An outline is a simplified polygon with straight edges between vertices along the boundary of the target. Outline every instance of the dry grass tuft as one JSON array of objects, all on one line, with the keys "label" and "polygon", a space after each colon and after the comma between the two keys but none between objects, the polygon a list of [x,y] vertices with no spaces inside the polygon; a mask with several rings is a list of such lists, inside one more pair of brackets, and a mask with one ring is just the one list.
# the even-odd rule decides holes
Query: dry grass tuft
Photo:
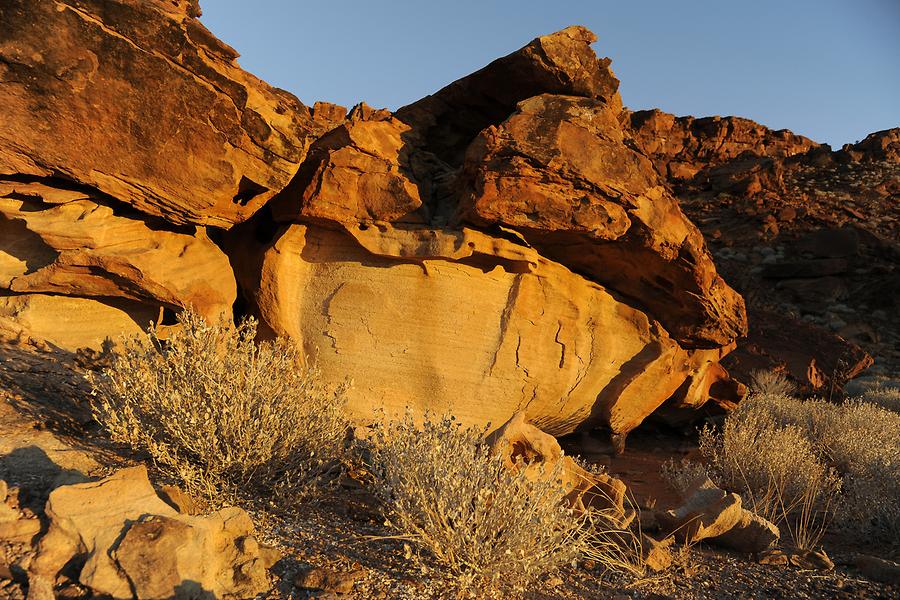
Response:
[{"label": "dry grass tuft", "polygon": [[160,467],[181,479],[191,491],[209,498],[248,491],[274,494],[281,502],[307,499],[319,490],[318,484],[330,479],[342,468],[348,424],[343,412],[343,388],[328,390],[313,367],[304,367],[301,353],[289,340],[255,343],[256,322],[248,319],[236,328],[224,321],[212,325],[188,309],[180,314],[179,326],[168,333],[165,340],[154,326],[141,338],[125,340],[102,373],[88,375],[94,389],[92,407],[94,415],[114,440],[148,453]]}]

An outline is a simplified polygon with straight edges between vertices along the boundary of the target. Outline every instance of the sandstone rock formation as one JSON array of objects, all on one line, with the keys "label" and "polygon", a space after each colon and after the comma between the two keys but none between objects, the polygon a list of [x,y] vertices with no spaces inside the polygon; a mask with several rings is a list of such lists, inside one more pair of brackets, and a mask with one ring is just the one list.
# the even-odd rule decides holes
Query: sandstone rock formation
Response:
[{"label": "sandstone rock formation", "polygon": [[146,468],[142,466],[122,470],[100,481],[62,486],[52,491],[44,510],[50,526],[37,543],[37,552],[29,567],[29,587],[34,590],[51,588],[59,572],[73,561],[83,563],[77,581],[97,594],[115,598],[182,598],[238,596],[251,597],[269,588],[266,571],[277,558],[267,549],[262,549],[253,536],[253,526],[248,514],[239,508],[227,508],[206,516],[181,515],[158,497],[147,478]]},{"label": "sandstone rock formation", "polygon": [[[538,39],[522,49],[392,115],[359,106],[337,128],[314,143],[297,176],[258,219],[229,232],[227,245],[241,286],[256,314],[271,332],[298,339],[327,375],[353,378],[350,406],[362,419],[377,405],[395,414],[408,406],[450,411],[468,421],[501,423],[523,408],[529,420],[554,435],[569,432],[581,424],[603,425],[625,434],[681,387],[684,405],[699,406],[707,397],[710,370],[745,330],[744,302],[717,275],[698,230],[684,217],[647,159],[635,152],[620,121],[621,103],[608,62],[596,59],[588,44],[594,37],[578,27]],[[493,86],[500,77],[509,85]]]},{"label": "sandstone rock formation", "polygon": [[203,228],[191,233],[161,229],[150,222],[118,214],[112,206],[102,204],[81,192],[51,187],[38,183],[22,184],[0,180],[0,221],[16,244],[4,250],[0,273],[0,285],[16,293],[37,293],[91,297],[117,297],[175,308],[192,306],[203,315],[212,318],[230,311],[236,297],[236,288],[227,257],[207,236]]},{"label": "sandstone rock formation", "polygon": [[0,173],[42,177],[62,177],[91,186],[150,215],[161,216],[174,223],[226,226],[246,219],[286,184],[302,160],[315,127],[307,108],[289,93],[274,89],[240,69],[235,60],[238,53],[217,39],[197,20],[196,3],[134,0],[12,0],[0,6],[0,102],[5,107],[0,116]]},{"label": "sandstone rock formation", "polygon": [[523,412],[519,412],[487,437],[486,441],[491,451],[502,458],[505,465],[511,469],[524,469],[529,480],[537,481],[555,478],[566,493],[566,502],[573,508],[580,511],[595,509],[603,511],[611,523],[620,528],[627,528],[636,515],[635,511],[625,505],[626,487],[622,481],[604,473],[590,472],[580,465],[571,456],[566,456],[555,438],[527,422]]},{"label": "sandstone rock formation", "polygon": [[664,531],[672,534],[689,545],[707,539],[713,542],[745,553],[757,553],[767,549],[779,539],[780,533],[777,526],[743,507],[741,497],[733,493],[727,493],[715,485],[709,478],[704,477],[698,479],[685,493],[684,503],[676,509],[658,512],[657,519]]},{"label": "sandstone rock formation", "polygon": [[404,138],[411,131],[410,127],[388,114],[351,114],[351,120],[338,126],[314,142],[296,178],[272,206],[276,218],[289,221],[297,217],[343,222],[394,221],[418,209],[422,204],[418,188],[410,176],[410,151]]},{"label": "sandstone rock formation", "polygon": [[332,380],[353,379],[349,410],[364,421],[378,408],[451,411],[466,422],[500,424],[522,410],[530,422],[555,435],[582,427],[606,426],[619,440],[667,400],[682,407],[699,407],[728,375],[718,364],[747,328],[742,299],[718,275],[698,229],[686,218],[649,160],[637,150],[608,60],[594,56],[592,33],[578,26],[547,35],[398,112],[317,103],[312,110],[239,69],[235,52],[199,25],[196,3],[128,0],[15,3],[0,8],[7,29],[0,36],[0,97],[8,106],[0,126],[0,324],[4,336],[33,336],[61,348],[98,347],[106,336],[134,332],[189,305],[211,319],[236,310],[259,316],[263,333],[291,336]]},{"label": "sandstone rock formation", "polygon": [[485,128],[503,121],[513,112],[518,102],[545,93],[570,95],[608,100],[622,106],[617,92],[619,83],[609,67],[610,59],[597,57],[589,45],[597,40],[595,35],[584,27],[573,26],[551,35],[539,37],[524,47],[418,101],[399,109],[396,114],[400,120],[413,126],[425,138],[426,144],[436,156],[452,165],[459,165],[472,139]]},{"label": "sandstone rock formation", "polygon": [[140,304],[121,300],[109,299],[98,300],[83,298],[38,294],[0,295],[0,339],[19,340],[34,340],[72,352],[84,347],[99,349],[107,338],[123,335],[135,335],[141,333],[147,325],[158,317],[157,313]]}]

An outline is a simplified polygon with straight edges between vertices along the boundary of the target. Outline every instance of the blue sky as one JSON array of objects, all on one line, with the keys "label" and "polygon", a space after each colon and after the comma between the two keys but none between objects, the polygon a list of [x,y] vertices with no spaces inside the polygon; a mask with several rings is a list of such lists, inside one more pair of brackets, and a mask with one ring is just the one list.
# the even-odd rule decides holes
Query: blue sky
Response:
[{"label": "blue sky", "polygon": [[655,107],[681,115],[737,115],[751,118],[773,128],[787,128],[835,147],[858,140],[873,131],[900,126],[900,0],[665,0],[653,1],[559,0],[345,1],[264,0],[201,0],[203,24],[241,53],[240,65],[268,82],[296,94],[304,103],[326,100],[349,106],[361,101],[393,109],[420,98],[518,48],[535,37],[574,24],[586,25],[598,35],[595,52],[612,58],[625,104],[634,110]]}]

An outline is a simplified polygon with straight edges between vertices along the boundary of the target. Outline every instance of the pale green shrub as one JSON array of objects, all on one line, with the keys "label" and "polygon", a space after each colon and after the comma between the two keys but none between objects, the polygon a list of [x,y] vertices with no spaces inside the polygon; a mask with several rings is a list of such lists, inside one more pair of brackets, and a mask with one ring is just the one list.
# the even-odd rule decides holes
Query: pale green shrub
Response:
[{"label": "pale green shrub", "polygon": [[483,443],[483,431],[461,427],[451,416],[435,420],[428,418],[419,428],[408,413],[403,419],[378,426],[371,447],[370,466],[373,476],[373,489],[383,503],[389,524],[404,538],[412,542],[452,576],[452,580],[463,592],[501,596],[526,590],[538,578],[577,558],[583,552],[586,519],[563,504],[564,492],[556,481],[535,481],[525,476],[525,470],[513,471]]},{"label": "pale green shrub", "polygon": [[212,325],[188,309],[179,315],[179,324],[163,340],[161,331],[152,326],[142,338],[125,340],[114,353],[109,367],[88,377],[94,386],[92,405],[94,417],[108,431],[112,439],[149,454],[158,466],[180,478],[190,490],[210,498],[247,489],[278,494],[282,500],[298,500],[317,492],[317,485],[341,469],[348,426],[344,413],[344,388],[327,389],[315,368],[305,367],[299,350],[289,340],[255,343],[256,322],[250,319],[235,327],[224,321]]}]

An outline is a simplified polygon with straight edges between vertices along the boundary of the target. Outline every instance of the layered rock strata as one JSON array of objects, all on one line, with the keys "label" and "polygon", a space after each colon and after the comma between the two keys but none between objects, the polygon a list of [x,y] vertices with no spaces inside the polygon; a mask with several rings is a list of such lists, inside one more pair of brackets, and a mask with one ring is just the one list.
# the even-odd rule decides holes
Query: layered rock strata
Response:
[{"label": "layered rock strata", "polygon": [[[703,405],[715,383],[729,380],[718,362],[747,329],[743,301],[718,275],[698,229],[687,219],[648,158],[639,152],[608,61],[593,54],[593,33],[576,26],[542,38],[396,113],[360,105],[351,110],[320,102],[311,109],[239,69],[234,51],[214,38],[198,21],[196,3],[78,0],[14,2],[0,9],[7,27],[0,36],[0,97],[8,106],[0,126],[0,327],[39,337],[64,349],[99,344],[103,336],[135,331],[189,306],[211,319],[236,309],[260,317],[263,332],[292,337],[332,381],[353,380],[349,409],[361,421],[378,409],[452,412],[467,422],[501,424],[518,412],[545,431],[561,435],[579,427],[604,426],[621,438],[668,399],[686,408]],[[83,319],[77,324],[62,319],[77,303]]]}]

